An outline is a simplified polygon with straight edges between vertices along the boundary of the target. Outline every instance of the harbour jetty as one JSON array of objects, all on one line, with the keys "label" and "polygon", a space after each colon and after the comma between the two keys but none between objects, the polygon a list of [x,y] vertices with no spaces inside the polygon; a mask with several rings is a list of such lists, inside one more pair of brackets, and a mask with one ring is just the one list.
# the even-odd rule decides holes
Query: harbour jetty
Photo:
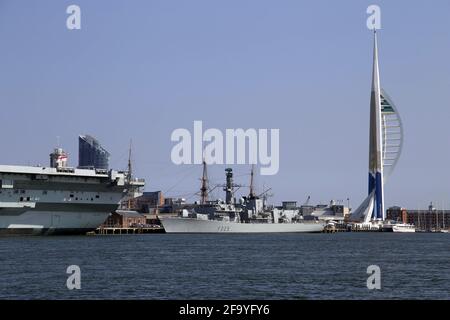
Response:
[{"label": "harbour jetty", "polygon": [[135,228],[129,227],[125,228],[121,227],[103,227],[96,229],[95,233],[93,234],[100,235],[117,235],[140,234],[146,234],[161,233],[165,233],[164,229],[162,226],[154,225],[155,226],[141,227],[133,227]]}]

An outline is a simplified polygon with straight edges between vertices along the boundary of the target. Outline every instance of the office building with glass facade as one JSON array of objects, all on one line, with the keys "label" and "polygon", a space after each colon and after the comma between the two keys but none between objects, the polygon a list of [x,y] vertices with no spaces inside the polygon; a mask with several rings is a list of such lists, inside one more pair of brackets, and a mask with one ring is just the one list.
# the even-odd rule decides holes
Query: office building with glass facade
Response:
[{"label": "office building with glass facade", "polygon": [[96,139],[91,136],[87,135],[79,135],[79,168],[88,168],[103,169],[107,170],[109,166],[109,158],[110,154],[104,149]]}]

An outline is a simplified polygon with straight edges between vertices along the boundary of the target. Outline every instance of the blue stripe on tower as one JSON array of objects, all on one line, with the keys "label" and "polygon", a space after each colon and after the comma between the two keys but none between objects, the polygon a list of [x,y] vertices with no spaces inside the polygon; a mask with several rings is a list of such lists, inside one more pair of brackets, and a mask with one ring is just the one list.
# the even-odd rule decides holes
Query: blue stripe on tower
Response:
[{"label": "blue stripe on tower", "polygon": [[[376,181],[375,174],[371,172],[369,172],[368,183],[368,194],[370,195],[376,188]],[[376,208],[374,205],[374,207],[370,213],[371,220],[376,219]]]},{"label": "blue stripe on tower", "polygon": [[375,197],[376,203],[376,219],[379,219],[383,220],[384,211],[383,204],[383,187],[382,174],[379,172],[377,172],[376,175]]},{"label": "blue stripe on tower", "polygon": [[368,183],[368,193],[370,196],[370,193],[374,190],[376,186],[375,175],[371,172],[369,172]]}]

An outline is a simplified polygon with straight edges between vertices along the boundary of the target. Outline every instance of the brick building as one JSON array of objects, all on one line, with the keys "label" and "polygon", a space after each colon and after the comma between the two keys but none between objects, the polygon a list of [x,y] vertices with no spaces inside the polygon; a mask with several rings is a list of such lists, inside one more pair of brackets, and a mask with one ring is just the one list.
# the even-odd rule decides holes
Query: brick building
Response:
[{"label": "brick building", "polygon": [[405,223],[414,224],[419,230],[430,231],[440,230],[444,229],[446,230],[450,229],[450,210],[438,210],[431,204],[428,210],[415,210],[407,209],[399,207],[392,207],[386,210],[386,216],[387,220],[401,221]]},{"label": "brick building", "polygon": [[146,225],[146,217],[143,215],[135,211],[119,210],[113,213],[108,217],[103,226],[105,227],[128,228],[142,227]]},{"label": "brick building", "polygon": [[156,191],[152,192],[144,192],[141,196],[134,199],[134,208],[139,211],[148,213],[154,211],[154,209],[157,209],[163,207],[165,202],[164,197],[162,191]]}]

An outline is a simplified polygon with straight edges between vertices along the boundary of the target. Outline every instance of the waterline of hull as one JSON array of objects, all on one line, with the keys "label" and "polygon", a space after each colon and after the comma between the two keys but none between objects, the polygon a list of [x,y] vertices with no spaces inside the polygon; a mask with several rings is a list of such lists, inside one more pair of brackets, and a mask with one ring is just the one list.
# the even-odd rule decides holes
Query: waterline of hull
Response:
[{"label": "waterline of hull", "polygon": [[61,234],[84,234],[97,228],[106,220],[110,213],[108,212],[82,212],[60,211],[44,211],[30,210],[17,215],[4,215],[0,214],[0,235],[38,235]]},{"label": "waterline of hull", "polygon": [[187,218],[160,218],[166,233],[299,233],[313,233],[322,232],[324,228],[324,224],[319,222],[293,223],[240,223],[223,221],[209,220],[203,220]]}]

